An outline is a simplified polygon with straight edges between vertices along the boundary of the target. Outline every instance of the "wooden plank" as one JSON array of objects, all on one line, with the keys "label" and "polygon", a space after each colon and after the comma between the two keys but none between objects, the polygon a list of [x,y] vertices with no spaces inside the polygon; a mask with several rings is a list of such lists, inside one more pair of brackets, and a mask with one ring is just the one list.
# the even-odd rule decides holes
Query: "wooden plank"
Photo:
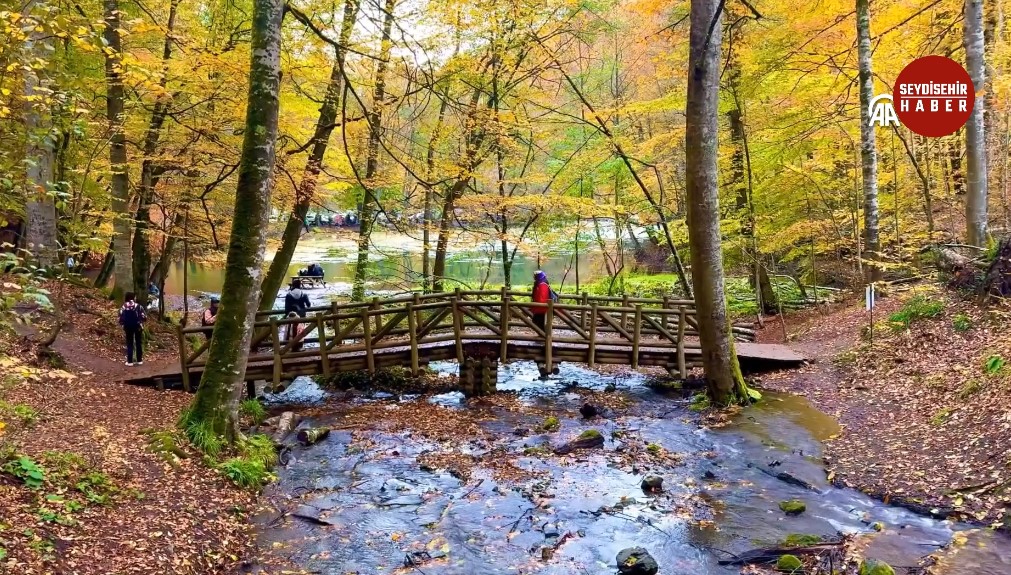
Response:
[{"label": "wooden plank", "polygon": [[189,376],[189,363],[187,359],[187,344],[184,332],[181,327],[177,327],[180,362],[180,373],[184,390],[190,392],[191,390]]},{"label": "wooden plank", "polygon": [[631,342],[632,336],[621,326],[614,319],[610,317],[610,313],[598,309],[598,317],[608,324],[618,333],[624,337],[627,341]]},{"label": "wooden plank", "polygon": [[322,375],[328,379],[331,377],[331,368],[329,360],[329,348],[326,341],[325,319],[323,314],[316,314],[317,327],[320,341],[319,345],[321,358]]},{"label": "wooden plank", "polygon": [[[457,362],[462,365],[464,362],[464,355],[462,339],[463,335],[462,330],[462,316],[460,309],[459,300],[454,299],[452,305],[453,325],[456,349]],[[456,292],[459,293],[459,287]]]},{"label": "wooden plank", "polygon": [[678,336],[677,339],[677,359],[680,378],[685,380],[687,377],[687,371],[685,353],[684,337],[686,326],[686,309],[682,305],[679,309]]},{"label": "wooden plank", "polygon": [[591,305],[590,310],[589,338],[588,359],[587,363],[590,369],[593,369],[595,365],[595,355],[596,347],[598,303],[594,301]]},{"label": "wooden plank", "polygon": [[282,356],[280,350],[278,322],[277,317],[270,317],[270,323],[273,357],[273,370],[272,379],[274,387],[279,385],[283,368]]},{"label": "wooden plank", "polygon": [[361,321],[363,328],[363,339],[367,368],[370,374],[375,373],[375,360],[372,347],[373,345],[371,334],[371,323],[369,320],[369,310],[366,308],[361,311],[362,316]]},{"label": "wooden plank", "polygon": [[508,343],[509,339],[508,332],[510,312],[509,297],[506,292],[506,288],[502,287],[502,293],[501,310],[499,315],[500,327],[500,361],[504,363],[508,361]]},{"label": "wooden plank", "polygon": [[642,305],[637,303],[634,316],[634,330],[632,344],[631,366],[633,370],[639,368],[639,351],[641,334],[642,316]]}]

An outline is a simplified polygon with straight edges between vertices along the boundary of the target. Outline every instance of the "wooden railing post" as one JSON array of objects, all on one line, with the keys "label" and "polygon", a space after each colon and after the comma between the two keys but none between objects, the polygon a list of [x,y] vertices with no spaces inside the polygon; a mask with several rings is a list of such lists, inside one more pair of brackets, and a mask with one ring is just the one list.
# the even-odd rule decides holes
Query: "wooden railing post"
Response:
[{"label": "wooden railing post", "polygon": [[545,366],[547,373],[551,373],[553,369],[552,346],[552,333],[554,310],[554,301],[549,298],[547,304],[547,311],[545,321]]},{"label": "wooden railing post", "polygon": [[327,344],[324,313],[318,312],[315,317],[317,326],[319,346],[323,376],[329,380],[331,373],[329,351]]},{"label": "wooden railing post", "polygon": [[[621,319],[620,323],[621,327],[627,331],[628,328],[627,323],[627,313],[623,310],[621,314]],[[628,296],[627,294],[624,294],[622,300],[621,308],[625,309],[629,307]]]},{"label": "wooden railing post", "polygon": [[637,369],[639,365],[639,351],[641,334],[642,312],[642,304],[636,304],[634,318],[634,327],[632,343],[632,368]]},{"label": "wooden railing post", "polygon": [[417,320],[414,309],[414,304],[410,303],[406,304],[408,324],[410,352],[411,370],[413,376],[418,376],[420,372],[419,357],[419,344],[417,340]]},{"label": "wooden railing post", "polygon": [[684,306],[679,306],[679,310],[677,352],[677,357],[679,373],[681,379],[687,379],[687,372],[685,356],[684,341],[686,325],[686,310]]},{"label": "wooden railing post", "polygon": [[331,303],[331,310],[334,333],[333,347],[336,349],[343,342],[338,338],[341,331],[340,320],[338,319],[339,311],[339,304],[335,301]]},{"label": "wooden railing post", "polygon": [[589,295],[588,297],[588,292],[584,291],[582,293],[582,303],[581,301],[582,308],[580,311],[580,325],[584,331],[589,328],[586,322],[587,318],[587,310]]},{"label": "wooden railing post", "polygon": [[375,373],[375,360],[372,347],[372,333],[368,307],[362,309],[362,321],[367,367],[369,374]]},{"label": "wooden railing post", "polygon": [[182,326],[177,326],[177,330],[181,365],[181,375],[183,387],[186,392],[190,392],[191,391],[187,358],[188,354],[185,335]]},{"label": "wooden railing post", "polygon": [[[663,314],[661,324],[662,328],[669,330],[669,322],[670,318],[668,314]],[[663,298],[663,309],[665,310],[670,309],[670,298],[666,294]]]},{"label": "wooden railing post", "polygon": [[[382,329],[381,320],[381,314],[376,313],[375,316],[375,323],[376,321],[375,330],[377,332]],[[377,311],[380,309],[380,301],[378,297],[373,297],[371,308],[372,310]]]},{"label": "wooden railing post", "polygon": [[507,361],[508,339],[508,329],[510,321],[510,301],[509,296],[505,287],[501,289],[502,295],[500,314],[500,361],[504,363]]},{"label": "wooden railing post", "polygon": [[589,340],[588,363],[588,368],[593,369],[595,365],[596,337],[597,333],[597,323],[598,305],[595,300],[591,305],[590,309]]},{"label": "wooden railing post", "polygon": [[272,344],[272,350],[274,362],[273,367],[273,386],[279,386],[283,367],[282,356],[280,346],[279,326],[277,318],[272,316],[270,319],[270,324]]},{"label": "wooden railing post", "polygon": [[[453,329],[455,338],[457,360],[461,366],[464,362],[463,337],[462,314],[458,298],[454,296],[452,303]],[[456,289],[458,294],[459,288]]]}]

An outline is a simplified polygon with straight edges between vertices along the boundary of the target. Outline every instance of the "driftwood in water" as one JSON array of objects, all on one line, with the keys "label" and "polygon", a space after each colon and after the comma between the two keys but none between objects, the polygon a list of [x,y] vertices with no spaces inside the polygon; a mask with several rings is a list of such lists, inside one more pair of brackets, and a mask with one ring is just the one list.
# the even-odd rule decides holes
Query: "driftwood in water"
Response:
[{"label": "driftwood in water", "polygon": [[304,446],[309,446],[325,439],[330,435],[330,428],[310,428],[301,430],[298,432],[296,438],[298,442]]},{"label": "driftwood in water", "polygon": [[777,546],[750,550],[726,559],[722,559],[717,562],[721,565],[734,565],[767,564],[775,563],[783,555],[788,554],[797,556],[808,555],[819,555],[827,552],[834,553],[841,551],[843,541],[838,541],[798,547],[794,546]]},{"label": "driftwood in water", "polygon": [[277,427],[272,437],[274,443],[278,444],[282,443],[283,439],[287,436],[297,423],[293,412],[286,411],[282,413],[278,420]]}]

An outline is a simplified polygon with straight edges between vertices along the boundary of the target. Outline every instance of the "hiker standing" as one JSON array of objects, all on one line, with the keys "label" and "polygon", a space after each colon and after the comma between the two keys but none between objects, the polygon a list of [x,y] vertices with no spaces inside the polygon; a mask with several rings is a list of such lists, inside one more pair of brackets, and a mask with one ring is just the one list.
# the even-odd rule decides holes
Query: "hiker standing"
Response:
[{"label": "hiker standing", "polygon": [[[219,309],[219,303],[220,301],[218,297],[211,297],[209,307],[202,313],[201,320],[202,326],[213,328]],[[205,330],[204,334],[206,338],[210,338],[213,330]]]},{"label": "hiker standing", "polygon": [[[548,302],[558,302],[558,295],[551,289],[544,271],[539,270],[534,273],[534,285],[532,290],[531,299],[533,304],[531,310],[535,326],[540,328],[544,334],[546,339],[547,334],[546,321],[546,316],[548,312]],[[545,365],[538,363],[538,367],[542,379],[546,379],[549,372],[557,374],[559,370],[556,365],[549,371]]]},{"label": "hiker standing", "polygon": [[136,303],[134,292],[126,292],[125,301],[119,312],[119,323],[123,326],[126,343],[126,366],[134,366],[134,352],[136,352],[136,365],[142,365],[143,345],[143,325],[146,320],[146,315],[142,306]]},{"label": "hiker standing", "polygon": [[[301,288],[301,282],[297,279],[292,281],[288,292],[285,296],[285,315],[287,318],[300,317],[304,318],[309,307],[311,307],[311,303],[307,295]],[[296,338],[301,329],[301,324],[295,323],[287,325],[287,334],[286,339],[290,341]],[[301,344],[297,344],[296,350],[301,348]]]}]

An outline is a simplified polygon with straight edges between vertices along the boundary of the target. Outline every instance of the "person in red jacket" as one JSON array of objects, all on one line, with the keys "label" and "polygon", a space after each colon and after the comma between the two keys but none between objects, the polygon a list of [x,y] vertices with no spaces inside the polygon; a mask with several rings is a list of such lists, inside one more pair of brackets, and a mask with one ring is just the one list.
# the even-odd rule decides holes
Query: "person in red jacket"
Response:
[{"label": "person in red jacket", "polygon": [[543,331],[546,325],[547,304],[552,298],[552,291],[548,283],[545,272],[539,270],[534,273],[534,283],[532,291],[531,300],[534,304],[531,310],[533,315],[534,323]]}]

